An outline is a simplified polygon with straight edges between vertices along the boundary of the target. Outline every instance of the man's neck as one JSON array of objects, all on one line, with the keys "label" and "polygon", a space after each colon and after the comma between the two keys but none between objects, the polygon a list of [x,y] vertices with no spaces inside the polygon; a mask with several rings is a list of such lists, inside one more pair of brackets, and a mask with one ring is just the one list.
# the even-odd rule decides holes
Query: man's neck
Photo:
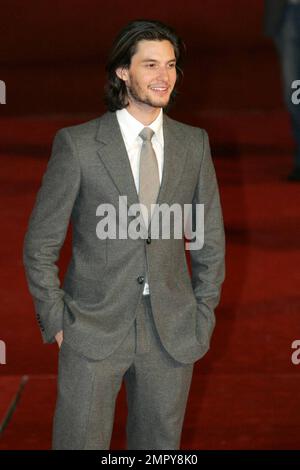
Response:
[{"label": "man's neck", "polygon": [[143,108],[135,106],[134,106],[130,104],[126,107],[126,109],[131,115],[145,126],[149,126],[158,116],[160,112],[161,108],[148,107],[148,109]]}]

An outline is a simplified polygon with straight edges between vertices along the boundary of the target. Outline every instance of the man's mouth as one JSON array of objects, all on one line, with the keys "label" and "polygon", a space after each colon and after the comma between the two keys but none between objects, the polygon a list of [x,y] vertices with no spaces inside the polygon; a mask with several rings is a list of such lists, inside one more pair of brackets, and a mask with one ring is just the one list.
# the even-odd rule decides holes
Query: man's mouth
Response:
[{"label": "man's mouth", "polygon": [[163,86],[153,86],[149,88],[156,93],[160,94],[164,94],[168,91],[169,87]]}]

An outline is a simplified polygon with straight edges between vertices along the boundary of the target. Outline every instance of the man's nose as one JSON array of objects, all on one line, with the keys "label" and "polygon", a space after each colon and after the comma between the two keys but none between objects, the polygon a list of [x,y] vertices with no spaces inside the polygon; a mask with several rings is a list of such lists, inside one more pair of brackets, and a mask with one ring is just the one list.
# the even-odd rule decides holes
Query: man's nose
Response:
[{"label": "man's nose", "polygon": [[158,75],[159,78],[167,82],[168,82],[169,78],[169,75],[167,67],[160,67]]}]

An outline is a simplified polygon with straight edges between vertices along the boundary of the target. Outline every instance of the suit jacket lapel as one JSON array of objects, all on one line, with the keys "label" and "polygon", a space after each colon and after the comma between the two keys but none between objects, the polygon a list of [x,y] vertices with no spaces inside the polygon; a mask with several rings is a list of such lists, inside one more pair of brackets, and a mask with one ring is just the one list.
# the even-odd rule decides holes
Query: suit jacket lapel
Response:
[{"label": "suit jacket lapel", "polygon": [[102,116],[96,138],[99,142],[98,154],[120,194],[121,195],[127,195],[127,202],[128,206],[138,202],[138,197],[132,172],[125,145],[117,119],[116,114],[111,112],[107,112]]},{"label": "suit jacket lapel", "polygon": [[163,120],[164,150],[164,160],[162,180],[157,200],[157,204],[159,204],[170,201],[181,178],[182,172],[183,172],[187,155],[187,145],[185,145],[184,139],[179,139],[185,135],[179,136],[177,131],[175,122],[164,113]]}]

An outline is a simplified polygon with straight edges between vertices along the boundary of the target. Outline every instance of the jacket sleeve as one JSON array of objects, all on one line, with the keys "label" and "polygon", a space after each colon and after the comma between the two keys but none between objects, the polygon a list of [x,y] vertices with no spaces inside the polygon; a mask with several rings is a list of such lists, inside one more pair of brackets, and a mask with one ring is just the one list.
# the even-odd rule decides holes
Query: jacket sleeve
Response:
[{"label": "jacket sleeve", "polygon": [[29,290],[33,297],[36,314],[44,343],[54,343],[56,333],[63,329],[64,292],[60,287],[60,281],[58,275],[58,267],[56,263],[59,257],[60,251],[65,239],[72,211],[80,186],[80,165],[74,144],[67,129],[58,130],[53,142],[52,152],[38,192],[33,210],[30,217],[28,227],[25,235],[23,249],[23,259]]},{"label": "jacket sleeve", "polygon": [[203,148],[203,152],[198,181],[193,200],[193,211],[196,204],[204,204],[204,242],[201,248],[190,251],[190,255],[192,271],[192,284],[198,307],[200,333],[204,341],[209,343],[215,324],[215,319],[214,310],[219,303],[221,291],[221,286],[225,276],[225,238],[222,212],[216,176],[214,167],[211,156],[208,136],[205,130],[201,130],[202,134]]}]

